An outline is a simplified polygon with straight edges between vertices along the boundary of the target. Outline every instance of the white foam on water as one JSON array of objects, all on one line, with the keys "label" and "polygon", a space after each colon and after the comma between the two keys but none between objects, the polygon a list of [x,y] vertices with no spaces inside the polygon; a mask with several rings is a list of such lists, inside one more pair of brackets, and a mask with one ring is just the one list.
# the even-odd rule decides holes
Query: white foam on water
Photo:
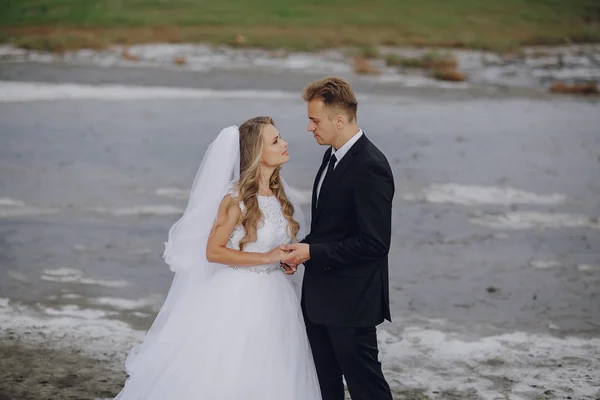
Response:
[{"label": "white foam on water", "polygon": [[105,311],[89,309],[81,309],[75,306],[66,306],[59,309],[51,308],[41,309],[19,305],[9,305],[7,299],[0,299],[0,338],[5,335],[9,329],[23,334],[29,332],[26,336],[22,334],[21,339],[34,345],[38,343],[60,349],[64,348],[81,350],[84,354],[113,364],[117,368],[121,367],[128,351],[135,345],[141,341],[145,332],[134,330],[127,324],[123,322],[105,318],[110,314]]},{"label": "white foam on water", "polygon": [[563,266],[561,262],[556,260],[533,260],[529,263],[533,268],[540,269],[550,269],[559,267]]},{"label": "white foam on water", "polygon": [[41,278],[42,280],[52,282],[61,282],[65,283],[74,282],[78,282],[83,278],[80,276],[73,276],[57,277],[45,275],[42,275]]},{"label": "white foam on water", "polygon": [[180,188],[169,187],[165,187],[163,188],[159,188],[155,191],[158,196],[180,200],[187,200],[189,195],[189,190],[180,189]]},{"label": "white foam on water", "polygon": [[3,197],[5,198],[0,198],[0,206],[9,207],[25,207],[25,203],[21,200],[14,200],[9,198]]},{"label": "white foam on water", "polygon": [[131,315],[132,315],[139,318],[148,318],[152,316],[152,315],[148,313],[144,313],[136,311],[137,312],[132,312]]},{"label": "white foam on water", "polygon": [[408,193],[404,194],[403,199],[411,201],[423,201],[431,203],[446,203],[464,205],[502,205],[521,204],[544,205],[555,205],[564,203],[567,199],[565,195],[556,193],[547,195],[541,195],[509,187],[484,186],[474,185],[465,185],[453,183],[445,184],[433,184],[416,193]]},{"label": "white foam on water", "polygon": [[83,309],[78,306],[74,305],[66,305],[60,308],[48,308],[44,309],[45,313],[52,316],[67,316],[91,320],[103,319],[111,315],[115,315],[115,313],[112,313],[101,310],[93,309]]},{"label": "white foam on water", "polygon": [[136,206],[120,208],[112,208],[100,207],[91,209],[91,210],[99,213],[110,214],[116,216],[151,216],[156,215],[160,216],[175,215],[179,215],[183,213],[184,209],[180,207],[169,205],[148,205],[146,206]]},{"label": "white foam on water", "polygon": [[129,285],[128,282],[121,280],[105,280],[89,278],[84,277],[81,270],[69,268],[60,268],[56,269],[45,269],[40,278],[45,281],[67,283],[77,283],[89,285],[93,285],[116,288],[121,287],[125,287]]},{"label": "white foam on water", "polygon": [[[5,197],[0,199],[0,218],[3,217],[7,218],[10,217],[20,217],[35,216],[51,214],[57,213],[60,210],[53,208],[41,208],[37,207],[27,206],[25,202],[21,200],[16,200]],[[2,95],[0,87],[0,98]]]},{"label": "white foam on water", "polygon": [[69,268],[58,268],[56,269],[46,269],[42,272],[46,275],[56,277],[62,277],[82,275],[82,271],[77,269]]},{"label": "white foam on water", "polygon": [[583,215],[563,213],[547,213],[527,211],[517,211],[495,214],[483,214],[475,216],[468,220],[472,223],[497,229],[510,229],[514,230],[537,229],[568,228],[583,228],[600,229],[600,223],[594,218]]},{"label": "white foam on water", "polygon": [[[597,373],[600,369],[600,338],[589,339],[573,337],[560,338],[548,335],[517,332],[485,337],[467,337],[440,330],[409,326],[396,335],[380,328],[378,336],[381,360],[386,374],[392,387],[406,387],[424,390],[432,399],[443,398],[443,391],[452,390],[464,393],[474,393],[481,399],[531,399],[542,395],[545,390],[553,390],[557,396],[571,396],[575,398],[597,395],[600,378]],[[503,385],[496,384],[503,381]]]},{"label": "white foam on water", "polygon": [[23,55],[27,54],[27,50],[16,47],[11,45],[3,44],[4,45],[0,45],[0,56],[16,56]]},{"label": "white foam on water", "polygon": [[65,299],[78,299],[82,298],[82,296],[78,294],[70,293],[66,294],[63,294],[61,297]]},{"label": "white foam on water", "polygon": [[83,277],[83,273],[81,270],[70,268],[59,268],[55,269],[45,269],[41,275],[41,279],[45,281],[70,283],[71,282],[79,282]]},{"label": "white foam on water", "polygon": [[582,272],[600,272],[600,265],[583,264],[579,264],[578,266],[577,264],[577,269]]},{"label": "white foam on water", "polygon": [[129,286],[129,283],[125,281],[121,280],[103,280],[87,278],[82,278],[79,282],[83,284],[100,286],[116,288],[120,288]]},{"label": "white foam on water", "polygon": [[0,81],[0,102],[20,102],[87,99],[104,100],[134,100],[157,99],[248,99],[256,100],[265,99],[287,99],[298,100],[298,94],[293,92],[253,90],[221,90],[157,87],[110,85],[89,85],[64,83],[60,84],[28,82],[20,82]]},{"label": "white foam on water", "polygon": [[151,299],[141,299],[135,300],[123,298],[103,297],[99,297],[90,300],[90,302],[94,304],[110,306],[111,307],[122,310],[130,310],[141,309],[146,308],[155,302]]}]

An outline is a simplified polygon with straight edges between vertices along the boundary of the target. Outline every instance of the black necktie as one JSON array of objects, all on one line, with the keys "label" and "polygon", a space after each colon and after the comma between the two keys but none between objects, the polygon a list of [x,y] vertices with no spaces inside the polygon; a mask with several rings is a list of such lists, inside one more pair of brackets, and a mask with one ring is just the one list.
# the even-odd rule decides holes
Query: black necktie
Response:
[{"label": "black necktie", "polygon": [[319,194],[319,198],[323,190],[323,189],[328,181],[329,181],[333,172],[335,165],[337,161],[335,154],[331,154],[328,165],[326,174],[321,186]]},{"label": "black necktie", "polygon": [[328,165],[327,172],[325,179],[327,179],[327,178],[333,170],[337,161],[335,154],[331,154]]}]

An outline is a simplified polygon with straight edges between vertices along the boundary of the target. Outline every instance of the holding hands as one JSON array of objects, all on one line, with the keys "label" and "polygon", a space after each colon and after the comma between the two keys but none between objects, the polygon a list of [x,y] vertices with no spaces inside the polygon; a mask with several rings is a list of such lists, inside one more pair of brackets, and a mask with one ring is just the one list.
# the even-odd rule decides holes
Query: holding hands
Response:
[{"label": "holding hands", "polygon": [[288,251],[284,251],[280,245],[266,254],[265,263],[270,264],[277,263],[275,262],[280,262],[281,267],[285,274],[289,275],[293,275],[297,270],[296,265],[290,265],[283,262],[282,260],[287,257],[290,252]]},{"label": "holding hands", "polygon": [[302,243],[294,243],[296,244],[281,245],[280,247],[286,254],[282,260],[281,259],[282,266],[285,270],[286,274],[290,275],[296,272],[297,265],[301,264],[310,259],[310,249],[308,244]]},{"label": "holding hands", "polygon": [[266,254],[266,262],[269,263],[281,262],[281,267],[287,275],[293,275],[297,270],[297,266],[310,259],[309,245],[302,243],[296,243],[294,244],[282,245],[275,248]]}]

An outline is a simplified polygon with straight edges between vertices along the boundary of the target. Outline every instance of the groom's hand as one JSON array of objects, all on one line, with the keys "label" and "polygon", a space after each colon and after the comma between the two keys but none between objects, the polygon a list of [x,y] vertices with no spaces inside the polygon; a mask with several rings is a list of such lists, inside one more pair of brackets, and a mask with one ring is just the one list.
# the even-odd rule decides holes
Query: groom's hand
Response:
[{"label": "groom's hand", "polygon": [[290,265],[283,262],[281,262],[280,265],[285,274],[289,275],[293,275],[296,272],[297,268],[295,265]]},{"label": "groom's hand", "polygon": [[284,251],[290,252],[282,259],[282,263],[296,266],[305,262],[310,259],[310,248],[308,244],[304,243],[294,243],[296,244],[281,245],[280,248]]}]

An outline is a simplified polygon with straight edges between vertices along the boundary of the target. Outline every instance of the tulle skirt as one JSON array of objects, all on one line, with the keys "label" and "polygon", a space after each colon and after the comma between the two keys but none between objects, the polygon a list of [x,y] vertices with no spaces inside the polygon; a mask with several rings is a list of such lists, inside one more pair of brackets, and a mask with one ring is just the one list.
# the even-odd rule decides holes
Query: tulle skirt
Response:
[{"label": "tulle skirt", "polygon": [[[123,390],[114,400],[321,400],[317,377],[298,298],[287,276],[280,271],[269,273],[248,272],[221,266],[203,289],[195,290],[189,287],[173,306],[168,299],[164,307],[169,311],[159,315],[145,342],[133,350],[127,362],[127,370],[130,375]],[[192,280],[173,284],[183,286],[193,284]]]}]

